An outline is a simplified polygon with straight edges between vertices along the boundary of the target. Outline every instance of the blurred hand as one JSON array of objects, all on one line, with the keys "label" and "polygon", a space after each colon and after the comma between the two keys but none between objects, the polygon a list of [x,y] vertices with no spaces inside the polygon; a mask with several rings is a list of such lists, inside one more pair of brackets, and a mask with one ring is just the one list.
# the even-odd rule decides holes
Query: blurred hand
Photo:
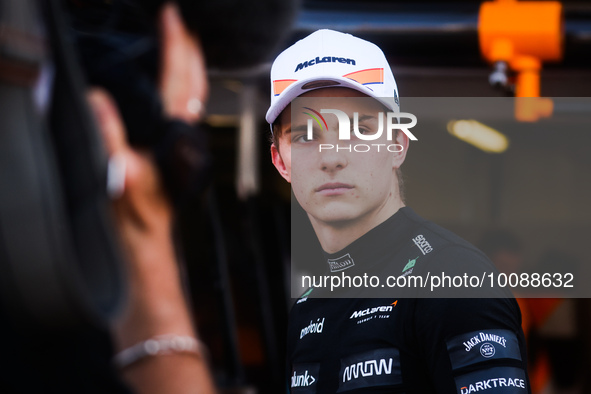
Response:
[{"label": "blurred hand", "polygon": [[[130,147],[127,143],[124,124],[112,99],[104,91],[94,90],[89,96],[102,132],[108,154],[112,157],[116,156],[119,163],[125,163],[123,194],[113,204],[118,224],[126,249],[132,249],[148,233],[162,237],[170,237],[172,217],[172,208],[166,196],[155,165],[148,152]],[[161,35],[161,72],[159,88],[166,115],[190,123],[198,121],[203,110],[195,111],[199,105],[204,106],[208,92],[208,84],[204,57],[198,39],[191,35],[185,26],[176,5],[172,3],[166,3],[162,8],[159,17],[159,28]]]},{"label": "blurred hand", "polygon": [[158,170],[148,151],[136,149],[129,146],[126,140],[125,127],[113,99],[105,91],[98,89],[92,89],[88,96],[105,143],[108,155],[112,158],[116,157],[119,163],[123,163],[124,178],[122,194],[112,202],[117,226],[122,237],[124,246],[128,253],[136,247],[141,247],[146,237],[158,237],[164,239],[170,238],[172,218],[172,209],[160,180]]},{"label": "blurred hand", "polygon": [[163,8],[160,17],[161,51],[162,56],[161,63],[160,90],[164,107],[165,113],[171,117],[181,119],[188,123],[193,123],[199,120],[203,112],[208,92],[208,85],[205,61],[200,42],[197,38],[191,35],[184,25],[177,6],[172,3],[167,3]]},{"label": "blurred hand", "polygon": [[[166,334],[185,336],[196,336],[192,319],[184,297],[172,237],[173,210],[162,185],[159,172],[149,152],[130,147],[127,142],[124,124],[113,99],[104,90],[94,89],[89,92],[88,99],[93,110],[111,160],[117,162],[123,179],[120,192],[112,202],[116,225],[126,257],[129,282],[129,297],[121,316],[112,324],[112,331],[116,349],[120,351],[155,336]],[[195,99],[202,103],[206,100],[208,89],[204,60],[198,41],[189,35],[174,5],[168,4],[163,7],[160,20],[160,28],[162,36],[162,49],[160,89],[166,115],[189,122],[198,121],[202,111],[196,111]],[[154,393],[214,393],[215,389],[205,361],[203,357],[183,354],[151,357],[131,366],[123,371],[123,376],[136,392],[143,394]]]}]

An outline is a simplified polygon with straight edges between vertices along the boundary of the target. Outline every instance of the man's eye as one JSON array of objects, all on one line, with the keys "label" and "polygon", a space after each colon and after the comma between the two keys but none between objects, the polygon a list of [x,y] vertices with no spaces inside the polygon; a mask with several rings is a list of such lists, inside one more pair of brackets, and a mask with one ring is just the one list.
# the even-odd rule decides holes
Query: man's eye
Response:
[{"label": "man's eye", "polygon": [[316,139],[316,135],[313,135],[311,140],[310,138],[309,140],[307,133],[301,133],[303,134],[298,134],[292,135],[292,143],[302,143],[309,142],[315,139]]},{"label": "man's eye", "polygon": [[359,125],[354,124],[354,122],[352,122],[351,127],[351,134],[353,135],[354,133],[360,135],[375,135],[379,132],[381,128],[380,125],[374,124],[376,123],[372,121],[368,121],[366,122],[362,122],[361,121]]},{"label": "man's eye", "polygon": [[[364,135],[367,134],[374,134],[375,132],[367,128],[363,127],[359,127],[358,130],[359,133]],[[353,126],[351,129],[351,133],[355,132],[354,131]]]}]

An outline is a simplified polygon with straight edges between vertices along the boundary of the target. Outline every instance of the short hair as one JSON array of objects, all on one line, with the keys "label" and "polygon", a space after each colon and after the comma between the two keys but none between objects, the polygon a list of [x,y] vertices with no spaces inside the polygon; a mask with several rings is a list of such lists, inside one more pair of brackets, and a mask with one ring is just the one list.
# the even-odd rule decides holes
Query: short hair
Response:
[{"label": "short hair", "polygon": [[269,139],[270,143],[274,145],[279,149],[279,139],[282,133],[281,127],[281,123],[279,121],[280,115],[271,126],[271,129]]}]

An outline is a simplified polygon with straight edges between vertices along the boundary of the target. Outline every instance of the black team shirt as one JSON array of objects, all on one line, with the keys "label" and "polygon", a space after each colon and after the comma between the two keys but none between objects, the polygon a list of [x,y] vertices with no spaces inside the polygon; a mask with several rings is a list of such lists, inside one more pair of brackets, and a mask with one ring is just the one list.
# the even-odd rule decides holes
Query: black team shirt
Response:
[{"label": "black team shirt", "polygon": [[[294,305],[291,312],[288,334],[288,383],[291,393],[483,393],[530,393],[526,369],[526,352],[519,307],[510,294],[498,289],[488,290],[484,287],[473,291],[462,287],[456,293],[432,292],[430,287],[380,288],[379,298],[359,298],[366,289],[354,288],[344,289],[340,295],[347,298],[315,298],[330,293],[329,289],[317,287],[307,291]],[[488,258],[472,245],[450,232],[420,217],[411,208],[405,207],[341,251],[324,255],[332,274],[353,276],[376,275],[384,282],[388,276],[409,276],[456,275],[481,276],[497,272]],[[481,298],[439,298],[437,294],[447,297],[474,295]]]}]

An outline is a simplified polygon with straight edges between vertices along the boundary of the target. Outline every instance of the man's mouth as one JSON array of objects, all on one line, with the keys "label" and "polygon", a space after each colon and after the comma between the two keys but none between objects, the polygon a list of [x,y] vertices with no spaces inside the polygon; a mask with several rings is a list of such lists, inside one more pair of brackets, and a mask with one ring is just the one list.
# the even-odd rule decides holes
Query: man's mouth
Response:
[{"label": "man's mouth", "polygon": [[323,195],[335,195],[342,194],[354,188],[352,185],[343,183],[326,183],[315,189],[315,191]]}]

